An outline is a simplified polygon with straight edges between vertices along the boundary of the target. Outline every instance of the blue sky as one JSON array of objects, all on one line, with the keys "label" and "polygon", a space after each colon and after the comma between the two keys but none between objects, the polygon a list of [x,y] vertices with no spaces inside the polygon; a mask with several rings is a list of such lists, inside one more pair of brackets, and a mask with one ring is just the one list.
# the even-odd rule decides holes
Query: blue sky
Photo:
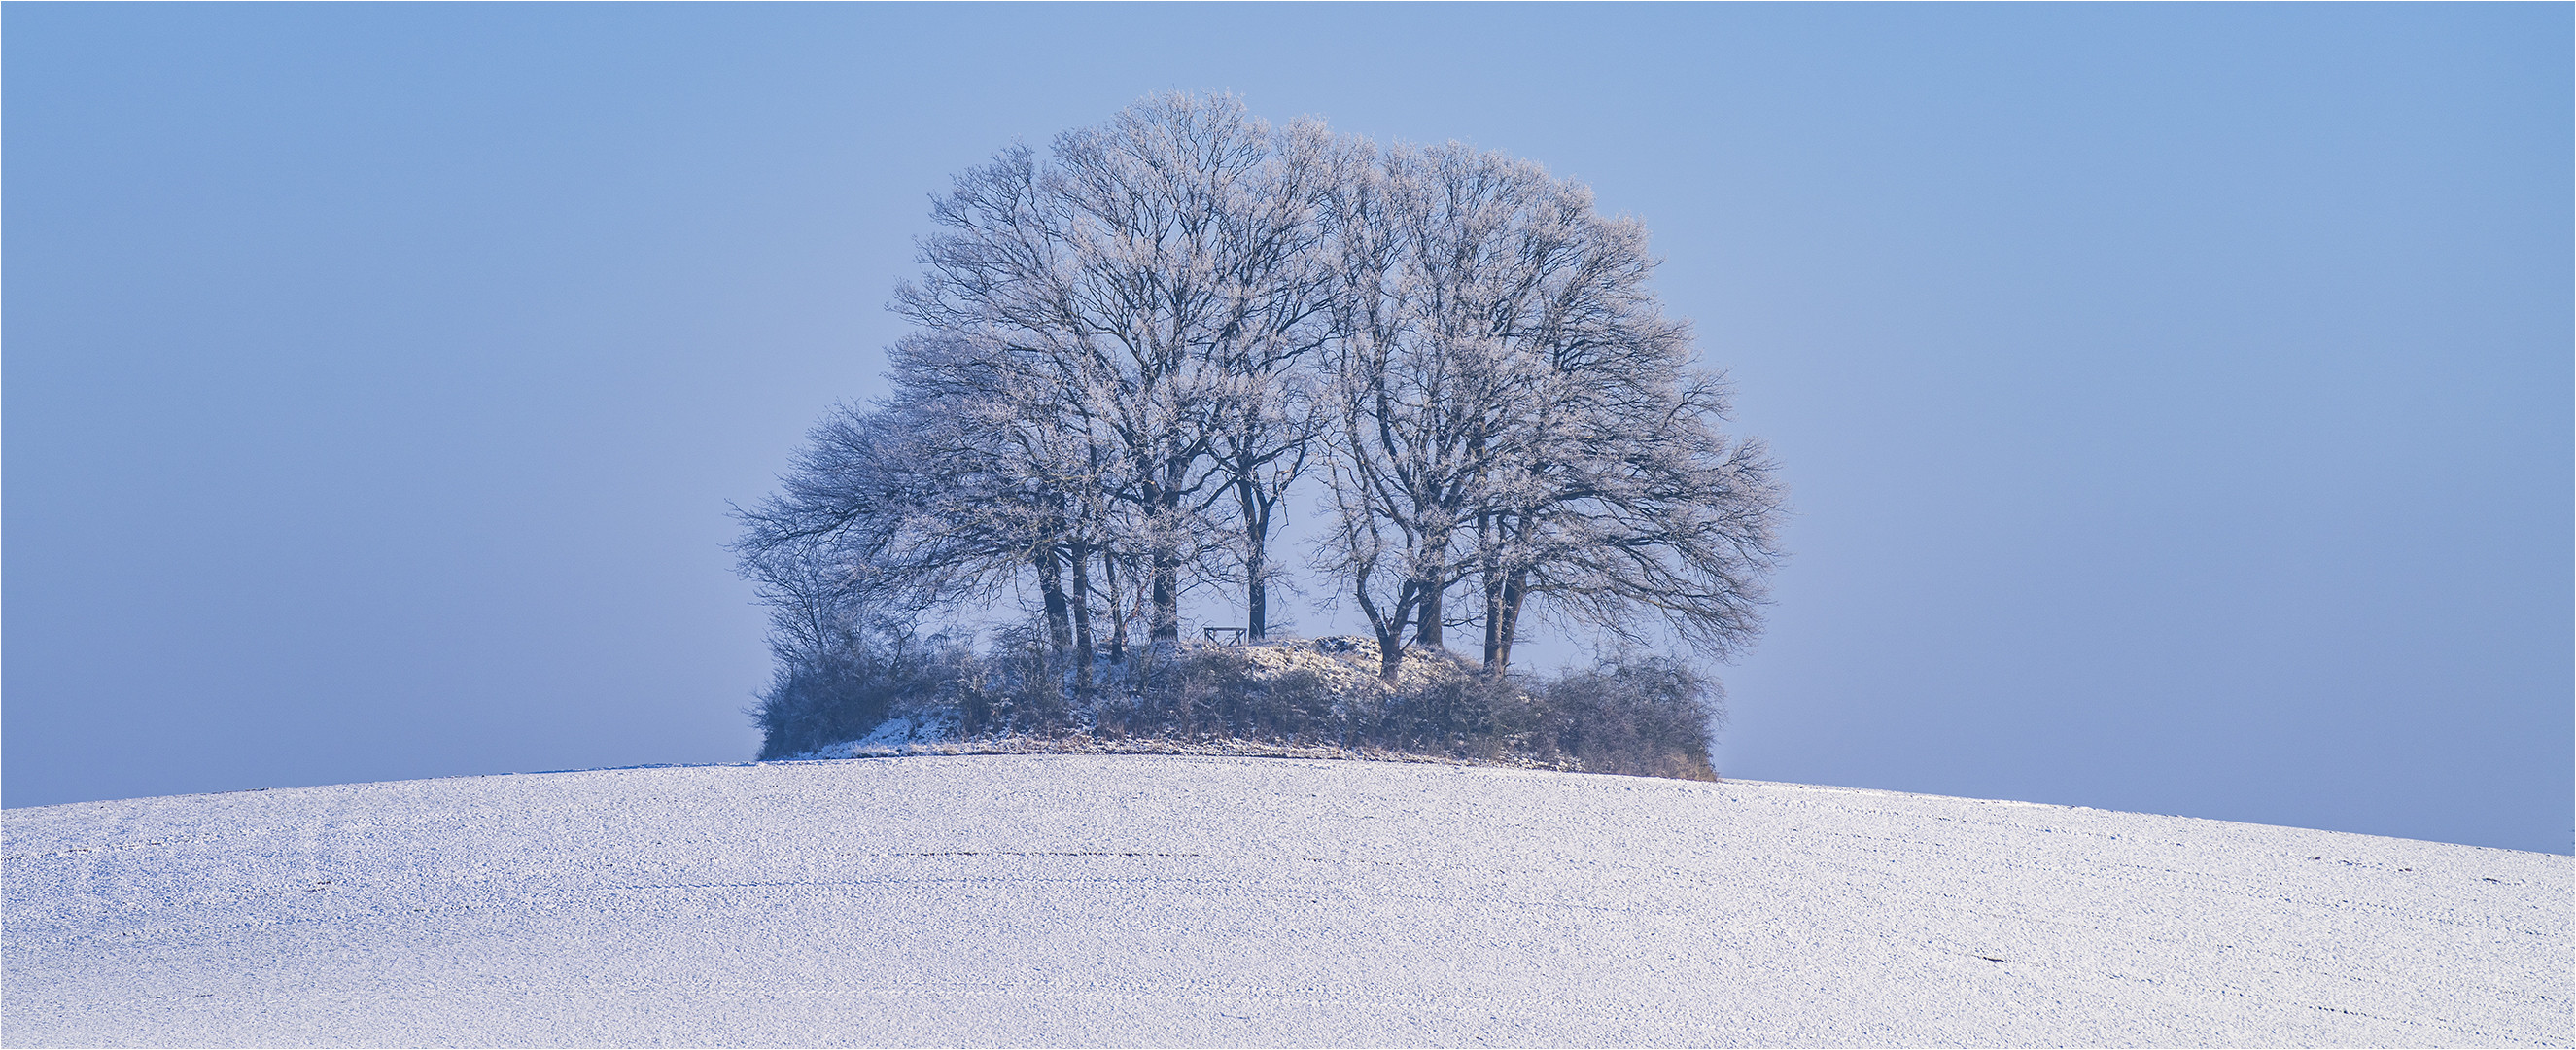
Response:
[{"label": "blue sky", "polygon": [[9,805],[324,782],[749,757],[757,741],[740,710],[768,674],[759,613],[729,569],[727,505],[763,495],[800,434],[833,400],[871,397],[897,322],[882,309],[947,178],[1015,139],[1039,143],[1157,89],[1232,90],[1273,120],[1311,113],[1377,139],[1461,140],[1540,161],[1654,232],[1661,294],[1738,385],[1738,427],[1772,442],[1797,506],[1766,639],[1733,668],[1720,769],[1735,776],[2091,805],[2565,852],[2576,822],[2571,620],[2571,11],[2565,6],[1301,7],[9,6],[0,16],[5,621],[0,679],[0,797]]}]

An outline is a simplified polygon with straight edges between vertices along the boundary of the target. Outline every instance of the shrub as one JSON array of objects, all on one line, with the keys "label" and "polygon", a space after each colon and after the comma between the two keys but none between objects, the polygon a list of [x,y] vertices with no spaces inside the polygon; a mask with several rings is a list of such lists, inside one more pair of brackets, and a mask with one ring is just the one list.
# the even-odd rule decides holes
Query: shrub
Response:
[{"label": "shrub", "polygon": [[1415,651],[1396,689],[1346,663],[1362,659],[1374,667],[1374,650],[1346,657],[1327,640],[1238,647],[1188,645],[1155,661],[1143,653],[1129,665],[1097,666],[1093,696],[1072,695],[1073,672],[1036,631],[1006,631],[982,654],[944,640],[850,648],[824,659],[791,661],[753,712],[764,731],[763,759],[786,757],[865,737],[890,716],[952,722],[966,739],[1089,737],[1096,741],[1245,742],[1387,751],[1605,773],[1714,780],[1707,735],[1722,717],[1718,684],[1680,661],[1658,656],[1623,655],[1554,676],[1487,675],[1446,652]]},{"label": "shrub", "polygon": [[871,661],[837,653],[820,659],[780,667],[752,713],[764,736],[760,759],[772,759],[863,736],[883,722],[890,712],[891,690],[885,687],[885,669]]},{"label": "shrub", "polygon": [[1534,747],[1571,760],[1575,768],[1687,779],[1716,779],[1708,751],[1708,733],[1723,720],[1719,685],[1680,662],[1663,656],[1617,658],[1591,668],[1570,671],[1546,684],[1544,691],[1545,722]]},{"label": "shrub", "polygon": [[760,760],[782,758],[866,736],[890,717],[955,706],[960,682],[977,662],[971,650],[940,636],[921,644],[907,637],[873,642],[847,638],[827,652],[790,658],[784,653],[770,686],[759,695],[750,715],[763,732]]}]

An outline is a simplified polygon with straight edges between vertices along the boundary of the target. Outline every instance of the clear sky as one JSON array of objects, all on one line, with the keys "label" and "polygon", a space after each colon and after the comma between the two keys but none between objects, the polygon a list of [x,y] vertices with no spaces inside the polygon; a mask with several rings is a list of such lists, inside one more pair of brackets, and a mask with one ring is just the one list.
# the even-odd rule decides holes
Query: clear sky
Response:
[{"label": "clear sky", "polygon": [[2571,9],[2567,6],[956,6],[19,6],[0,11],[0,449],[4,449],[0,796],[8,805],[359,780],[751,757],[757,740],[741,710],[768,674],[760,614],[729,567],[727,503],[756,500],[828,403],[872,396],[897,322],[882,309],[947,178],[1015,139],[1039,143],[1157,89],[1232,90],[1273,120],[1309,113],[1377,139],[1460,140],[1544,162],[1654,232],[1663,297],[1738,384],[1738,427],[1771,440],[1796,504],[1767,638],[1733,668],[1719,768],[1733,776],[2077,804],[2566,852],[2576,823],[2571,375]]}]

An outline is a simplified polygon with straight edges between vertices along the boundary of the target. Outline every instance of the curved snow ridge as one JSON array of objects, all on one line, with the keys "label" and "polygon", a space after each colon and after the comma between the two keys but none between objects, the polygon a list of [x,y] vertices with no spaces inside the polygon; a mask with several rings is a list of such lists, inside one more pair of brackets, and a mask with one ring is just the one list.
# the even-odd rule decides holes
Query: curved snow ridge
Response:
[{"label": "curved snow ridge", "polygon": [[2562,856],[2203,820],[1845,789],[1350,761],[1085,755],[908,758],[477,777],[78,804],[6,811],[7,1044],[498,1045],[2169,1044],[2566,1046],[2576,1042],[2567,975],[2576,969],[2576,860]]}]

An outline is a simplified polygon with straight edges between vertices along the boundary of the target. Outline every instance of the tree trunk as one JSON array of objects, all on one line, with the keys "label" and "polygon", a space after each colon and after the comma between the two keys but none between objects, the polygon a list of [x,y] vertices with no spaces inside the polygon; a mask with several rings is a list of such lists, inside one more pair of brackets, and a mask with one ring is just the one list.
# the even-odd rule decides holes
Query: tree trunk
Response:
[{"label": "tree trunk", "polygon": [[1498,674],[1507,669],[1510,662],[1517,621],[1527,597],[1525,589],[1527,570],[1521,569],[1505,573],[1501,595],[1498,644],[1490,669]]},{"label": "tree trunk", "polygon": [[1149,642],[1161,656],[1177,650],[1180,630],[1177,602],[1178,559],[1168,551],[1157,549],[1151,570],[1150,585],[1151,616],[1149,624]]},{"label": "tree trunk", "polygon": [[1248,616],[1247,635],[1250,641],[1257,643],[1266,640],[1266,583],[1256,574],[1248,585]]},{"label": "tree trunk", "polygon": [[1483,635],[1482,669],[1489,675],[1497,673],[1502,669],[1501,642],[1503,627],[1501,613],[1502,584],[1500,570],[1493,552],[1493,514],[1479,514],[1477,529],[1483,604]]},{"label": "tree trunk", "polygon": [[1071,649],[1073,641],[1069,613],[1069,605],[1062,581],[1062,561],[1052,543],[1043,546],[1031,560],[1040,580],[1049,643],[1055,656],[1062,658]]},{"label": "tree trunk", "polygon": [[1271,508],[1261,500],[1251,478],[1237,477],[1236,488],[1245,526],[1247,586],[1247,636],[1250,641],[1259,642],[1266,639],[1266,536]]},{"label": "tree trunk", "polygon": [[1418,605],[1419,612],[1415,632],[1415,644],[1435,649],[1445,648],[1442,600],[1444,589],[1437,583],[1445,574],[1445,566],[1437,566],[1429,578],[1416,584],[1422,596]]},{"label": "tree trunk", "polygon": [[1075,689],[1077,697],[1088,697],[1094,688],[1094,643],[1090,612],[1090,595],[1088,564],[1090,560],[1089,544],[1076,540],[1070,549],[1072,606],[1075,670]]},{"label": "tree trunk", "polygon": [[1482,668],[1489,675],[1502,671],[1508,660],[1508,626],[1504,623],[1503,608],[1503,594],[1505,589],[1500,571],[1490,566],[1483,572],[1484,609],[1484,630]]},{"label": "tree trunk", "polygon": [[1400,594],[1398,607],[1390,613],[1382,611],[1370,595],[1364,570],[1355,582],[1353,593],[1359,606],[1371,625],[1378,644],[1381,661],[1381,678],[1390,686],[1396,683],[1402,663],[1402,633],[1407,623],[1405,602],[1410,596],[1409,584],[1405,593]]},{"label": "tree trunk", "polygon": [[1128,616],[1125,606],[1116,557],[1112,555],[1103,559],[1104,571],[1107,580],[1108,610],[1112,626],[1109,655],[1113,663],[1123,664],[1126,659],[1128,634],[1127,627]]},{"label": "tree trunk", "polygon": [[1151,607],[1149,622],[1149,641],[1159,662],[1177,651],[1180,634],[1178,606],[1180,552],[1169,537],[1169,530],[1176,524],[1181,506],[1181,482],[1186,478],[1187,462],[1167,463],[1159,490],[1148,493],[1150,505],[1160,518],[1150,549],[1149,596]]}]

